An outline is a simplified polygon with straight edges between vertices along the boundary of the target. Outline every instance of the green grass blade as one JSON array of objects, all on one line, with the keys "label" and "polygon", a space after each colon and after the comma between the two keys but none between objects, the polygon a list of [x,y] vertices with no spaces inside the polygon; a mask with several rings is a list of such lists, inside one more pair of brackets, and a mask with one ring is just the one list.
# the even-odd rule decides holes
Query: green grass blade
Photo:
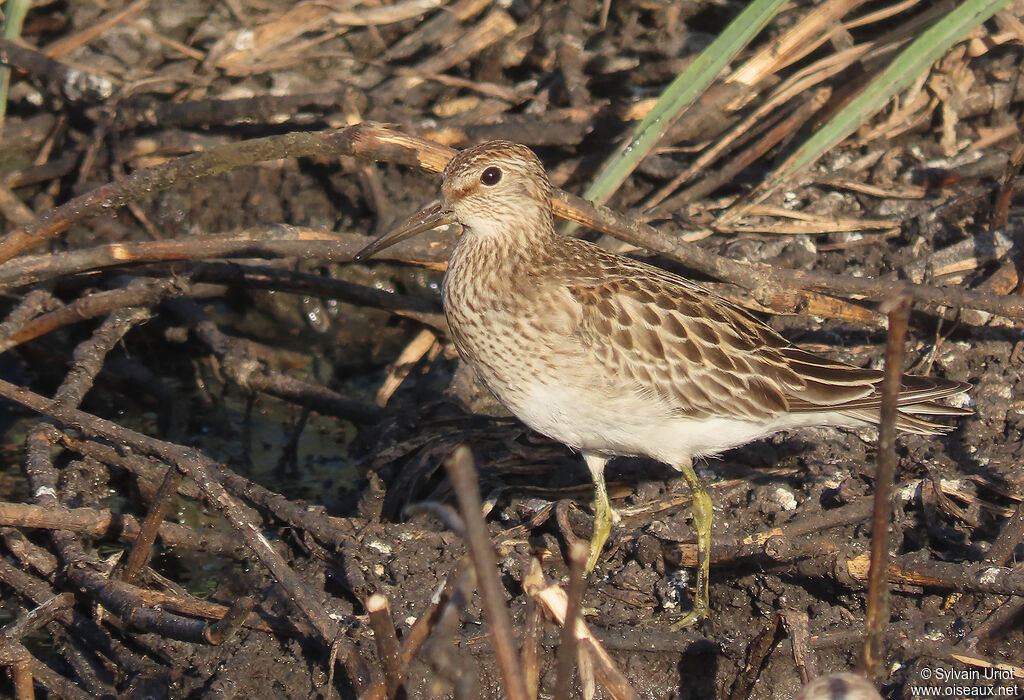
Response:
[{"label": "green grass blade", "polygon": [[[10,0],[5,7],[6,16],[2,33],[3,39],[13,41],[20,36],[23,21],[31,5],[31,0]],[[0,136],[2,134],[6,111],[7,99],[10,76],[10,68],[6,66],[0,66]]]},{"label": "green grass blade", "polygon": [[2,37],[7,40],[16,40],[20,35],[23,21],[31,5],[31,0],[10,0],[7,4],[5,8],[6,17],[3,28]]},{"label": "green grass blade", "polygon": [[743,10],[715,40],[694,60],[692,64],[669,85],[650,112],[635,129],[628,141],[606,162],[584,195],[585,199],[604,204],[638,165],[657,145],[664,133],[684,110],[688,108],[741,49],[748,44],[777,13],[786,0],[755,0]]},{"label": "green grass blade", "polygon": [[754,195],[748,204],[730,213],[727,218],[732,221],[755,203],[762,201],[850,134],[868,119],[884,107],[893,96],[913,83],[915,79],[954,44],[965,37],[971,30],[1008,4],[1009,0],[966,0],[925,31],[896,57],[890,66],[869,84],[862,92],[795,151]]}]

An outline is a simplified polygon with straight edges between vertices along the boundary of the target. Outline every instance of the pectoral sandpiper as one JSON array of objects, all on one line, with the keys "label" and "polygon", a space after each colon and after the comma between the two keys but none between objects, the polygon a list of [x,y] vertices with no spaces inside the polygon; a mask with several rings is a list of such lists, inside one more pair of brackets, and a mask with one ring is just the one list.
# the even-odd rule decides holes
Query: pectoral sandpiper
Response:
[{"label": "pectoral sandpiper", "polygon": [[[441,200],[359,252],[357,261],[413,235],[455,222],[464,230],[451,256],[443,287],[443,301],[451,336],[460,353],[500,401],[528,426],[581,452],[595,484],[595,521],[587,572],[594,568],[615,519],[602,472],[612,456],[644,456],[665,462],[681,472],[693,492],[692,514],[697,534],[698,570],[694,608],[681,624],[695,622],[708,614],[708,575],[712,504],[690,464],[693,457],[714,455],[781,430],[807,426],[859,426],[878,423],[880,373],[802,351],[752,315],[682,277],[555,232],[551,208],[551,185],[541,162],[529,148],[498,140],[459,152],[444,170]],[[948,429],[923,417],[965,415],[971,412],[934,402],[970,389],[964,382],[905,375],[902,381],[898,427],[912,433],[935,434]]]}]

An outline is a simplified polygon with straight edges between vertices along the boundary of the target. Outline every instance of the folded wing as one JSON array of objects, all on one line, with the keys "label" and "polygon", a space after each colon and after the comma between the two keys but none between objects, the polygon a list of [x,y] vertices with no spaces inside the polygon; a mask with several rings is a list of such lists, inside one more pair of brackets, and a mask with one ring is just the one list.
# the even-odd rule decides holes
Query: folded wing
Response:
[{"label": "folded wing", "polygon": [[[633,380],[640,390],[662,399],[675,412],[695,418],[712,416],[764,421],[785,413],[841,413],[870,422],[878,422],[880,371],[863,369],[801,350],[751,315],[676,275],[633,261],[601,255],[604,268],[600,274],[574,281],[567,290],[580,307],[582,316],[573,336],[618,376]],[[966,391],[970,385],[937,378],[903,375],[898,426],[911,432],[934,433],[945,427],[923,419],[918,415],[965,415],[971,412],[935,403],[936,399]]]}]

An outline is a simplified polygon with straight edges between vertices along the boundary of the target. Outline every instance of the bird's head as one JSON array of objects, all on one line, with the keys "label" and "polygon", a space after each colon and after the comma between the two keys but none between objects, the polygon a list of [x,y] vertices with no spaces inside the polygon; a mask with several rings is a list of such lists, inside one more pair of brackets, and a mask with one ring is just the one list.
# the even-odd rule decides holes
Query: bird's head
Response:
[{"label": "bird's head", "polygon": [[360,260],[417,234],[448,224],[459,223],[467,234],[477,236],[499,236],[505,238],[526,238],[553,233],[551,206],[551,184],[540,160],[528,147],[508,141],[490,141],[462,151],[453,158],[444,170],[441,189],[442,199],[420,211],[399,227],[385,234],[358,253],[354,259]]}]

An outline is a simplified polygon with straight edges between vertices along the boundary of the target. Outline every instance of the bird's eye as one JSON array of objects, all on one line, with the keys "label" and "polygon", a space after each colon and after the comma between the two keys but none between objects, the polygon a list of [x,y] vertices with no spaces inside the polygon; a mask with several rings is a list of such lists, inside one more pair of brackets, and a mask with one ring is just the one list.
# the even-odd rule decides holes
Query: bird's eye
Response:
[{"label": "bird's eye", "polygon": [[480,179],[481,183],[487,186],[492,186],[497,184],[502,179],[502,172],[500,168],[492,166],[485,169],[481,175]]}]

